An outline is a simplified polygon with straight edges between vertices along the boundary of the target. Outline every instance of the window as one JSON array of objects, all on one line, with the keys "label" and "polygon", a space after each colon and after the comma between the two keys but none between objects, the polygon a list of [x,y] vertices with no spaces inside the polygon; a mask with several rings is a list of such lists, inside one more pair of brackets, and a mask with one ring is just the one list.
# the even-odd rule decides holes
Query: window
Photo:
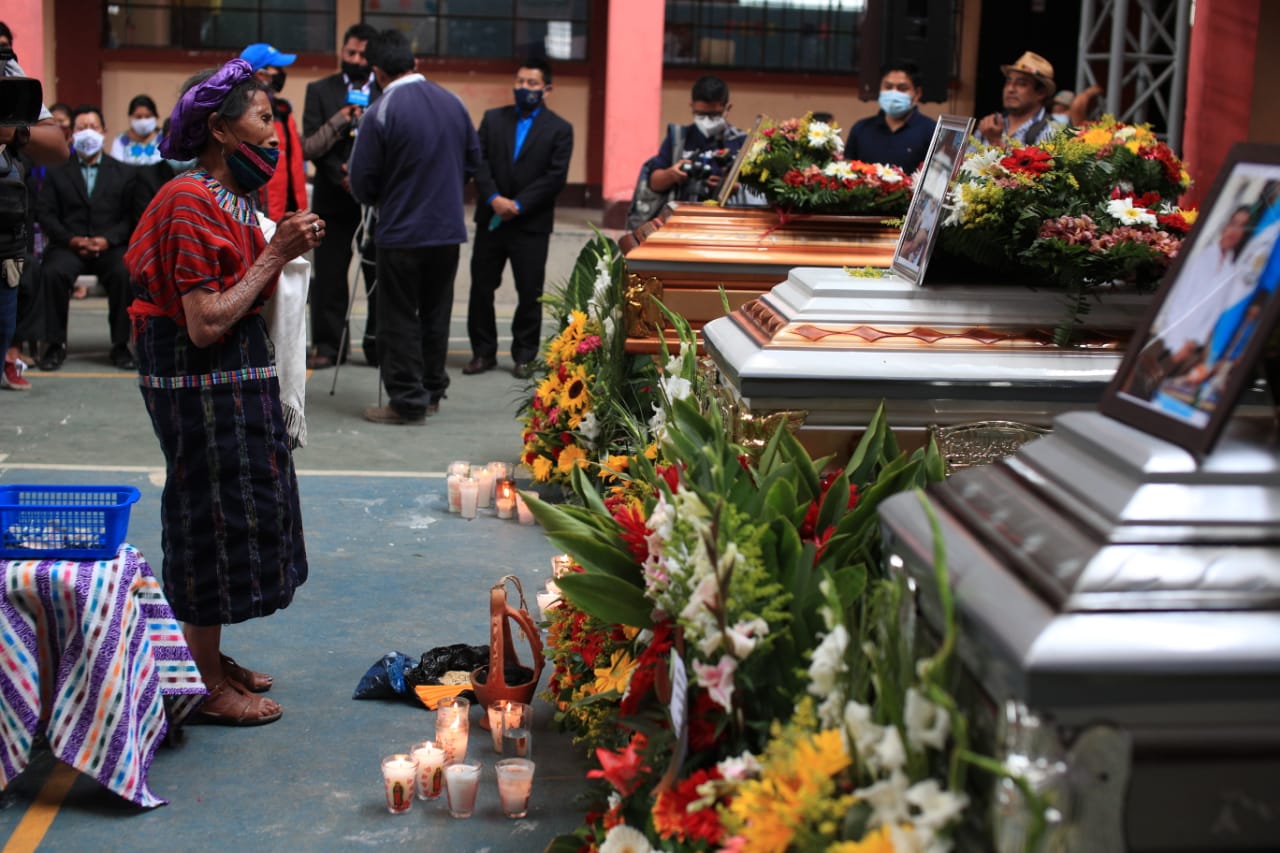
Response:
[{"label": "window", "polygon": [[363,21],[379,29],[397,28],[409,35],[415,55],[448,58],[509,59],[542,55],[554,60],[585,60],[587,56],[587,28],[589,17],[589,0],[421,0],[411,5],[392,0],[363,0]]},{"label": "window", "polygon": [[829,73],[853,73],[857,72],[859,38],[866,0],[666,0],[664,61],[669,65],[695,65],[700,67]]},{"label": "window", "polygon": [[190,50],[240,50],[251,43],[266,42],[284,52],[314,52],[331,53],[335,50],[336,0],[180,0],[141,2],[118,0],[104,3],[105,46],[109,48],[134,47],[173,47]]}]

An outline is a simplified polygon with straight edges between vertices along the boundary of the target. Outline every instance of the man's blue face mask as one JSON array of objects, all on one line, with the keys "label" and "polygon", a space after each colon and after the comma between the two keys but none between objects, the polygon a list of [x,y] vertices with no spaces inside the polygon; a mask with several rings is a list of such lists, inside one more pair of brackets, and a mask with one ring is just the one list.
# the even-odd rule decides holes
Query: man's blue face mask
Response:
[{"label": "man's blue face mask", "polygon": [[912,99],[910,94],[894,90],[882,90],[879,94],[879,104],[882,110],[889,116],[895,118],[900,118],[908,113],[912,106]]}]

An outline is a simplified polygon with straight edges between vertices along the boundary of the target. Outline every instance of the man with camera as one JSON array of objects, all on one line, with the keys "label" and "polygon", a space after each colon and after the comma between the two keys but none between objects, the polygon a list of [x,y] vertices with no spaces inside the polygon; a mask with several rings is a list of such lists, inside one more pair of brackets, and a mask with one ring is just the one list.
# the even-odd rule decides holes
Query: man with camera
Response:
[{"label": "man with camera", "polygon": [[13,52],[13,33],[0,21],[0,357],[4,358],[3,372],[0,376],[0,387],[12,390],[28,390],[31,384],[22,376],[16,355],[11,361],[8,352],[17,318],[18,284],[35,273],[31,262],[31,208],[25,173],[30,164],[53,166],[66,161],[69,151],[61,130],[42,101],[42,90],[38,81],[26,77]]},{"label": "man with camera", "polygon": [[[349,295],[348,272],[352,255],[352,239],[361,219],[361,207],[351,194],[346,168],[363,111],[382,93],[365,58],[367,43],[378,31],[366,24],[355,24],[345,32],[341,50],[341,71],[306,86],[303,122],[303,154],[315,164],[312,208],[326,223],[327,237],[314,253],[315,280],[310,291],[312,348],[307,363],[309,369],[324,369],[346,360],[349,342],[344,342]],[[374,258],[362,252],[362,272],[369,297],[369,314],[364,337],[365,359],[376,365],[375,298],[371,290],[375,273]]]},{"label": "man with camera", "polygon": [[729,124],[727,116],[731,108],[728,86],[718,77],[707,75],[697,79],[692,89],[690,105],[694,122],[679,129],[678,141],[669,133],[656,156],[646,163],[649,174],[648,187],[659,194],[671,191],[675,200],[698,202],[711,198],[718,192],[724,175],[746,138],[746,132]]}]

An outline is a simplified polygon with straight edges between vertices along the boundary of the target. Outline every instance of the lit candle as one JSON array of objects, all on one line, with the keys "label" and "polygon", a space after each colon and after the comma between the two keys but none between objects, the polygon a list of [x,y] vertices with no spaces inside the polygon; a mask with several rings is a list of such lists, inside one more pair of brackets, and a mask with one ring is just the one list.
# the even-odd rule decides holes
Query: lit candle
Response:
[{"label": "lit candle", "polygon": [[476,518],[479,486],[478,482],[473,478],[469,477],[461,480],[459,484],[460,500],[460,513],[463,518],[472,519]]},{"label": "lit candle", "polygon": [[509,519],[513,518],[515,500],[510,497],[498,497],[495,502],[498,518],[503,519]]},{"label": "lit candle", "polygon": [[497,496],[497,487],[501,482],[510,478],[512,466],[508,463],[496,461],[488,463],[488,468],[493,475],[494,479],[495,499]]},{"label": "lit candle", "polygon": [[569,572],[572,565],[572,557],[568,554],[559,554],[551,557],[551,565],[553,578],[557,580]]},{"label": "lit candle", "polygon": [[413,801],[416,776],[416,763],[410,755],[396,754],[383,758],[381,765],[388,811],[393,814],[401,814],[410,810]]},{"label": "lit candle", "polygon": [[508,700],[499,700],[491,703],[487,709],[489,725],[495,753],[501,754],[503,746],[502,741],[504,716]]},{"label": "lit candle", "polygon": [[507,758],[497,762],[495,766],[502,811],[506,817],[516,819],[525,817],[527,814],[535,767],[534,763],[524,758]]},{"label": "lit candle", "polygon": [[462,477],[470,476],[470,463],[465,461],[454,461],[449,464],[447,471],[451,474],[456,474]]},{"label": "lit candle", "polygon": [[460,513],[461,505],[461,501],[460,484],[464,476],[456,473],[450,473],[447,478],[447,488],[449,512],[453,513]]},{"label": "lit candle", "polygon": [[[536,522],[521,492],[516,492],[516,506],[519,523],[523,525],[531,525]],[[535,497],[537,493],[533,493]]]},{"label": "lit candle", "polygon": [[416,743],[410,751],[417,764],[417,798],[423,800],[436,799],[442,794],[444,752],[433,742]]},{"label": "lit candle", "polygon": [[447,697],[438,704],[436,714],[436,744],[443,752],[445,766],[462,760],[466,757],[469,734],[469,701],[460,697]]},{"label": "lit candle", "polygon": [[560,597],[558,591],[536,592],[536,596],[542,620],[546,622],[549,618],[547,611],[559,601]]},{"label": "lit candle", "polygon": [[477,506],[481,508],[485,508],[489,507],[493,492],[494,476],[492,471],[488,468],[479,468],[476,474],[476,478],[478,485],[477,502]]}]

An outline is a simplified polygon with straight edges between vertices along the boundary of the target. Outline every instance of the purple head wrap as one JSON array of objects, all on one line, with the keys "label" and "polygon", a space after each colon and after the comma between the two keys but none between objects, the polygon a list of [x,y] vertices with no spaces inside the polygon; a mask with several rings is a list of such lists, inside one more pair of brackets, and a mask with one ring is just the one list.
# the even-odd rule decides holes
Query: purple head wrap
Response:
[{"label": "purple head wrap", "polygon": [[254,77],[250,64],[242,59],[236,58],[229,61],[206,80],[193,86],[184,93],[171,112],[169,132],[160,140],[159,151],[165,158],[177,160],[187,160],[198,156],[205,144],[208,134],[208,119],[223,103],[230,92],[238,85]]}]

